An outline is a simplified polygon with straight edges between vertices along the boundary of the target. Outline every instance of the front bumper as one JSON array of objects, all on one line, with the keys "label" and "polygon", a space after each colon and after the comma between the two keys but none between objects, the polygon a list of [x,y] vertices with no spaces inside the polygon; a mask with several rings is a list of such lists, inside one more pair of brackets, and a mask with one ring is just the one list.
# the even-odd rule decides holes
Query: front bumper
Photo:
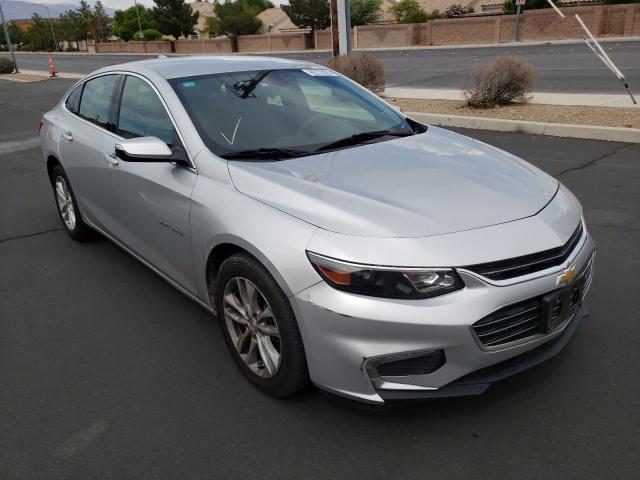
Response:
[{"label": "front bumper", "polygon": [[[567,263],[540,273],[536,278],[499,285],[469,272],[458,271],[467,287],[463,290],[432,299],[407,301],[366,297],[340,292],[321,282],[295,295],[292,303],[301,324],[311,379],[318,386],[333,393],[366,402],[377,403],[399,399],[456,396],[482,393],[493,382],[542,362],[560,351],[574,332],[584,311],[583,307],[551,332],[488,349],[481,347],[470,325],[502,307],[557,290],[557,275],[570,265],[580,270],[592,260],[595,246],[587,233],[583,242]],[[381,357],[393,357],[443,350],[447,358],[443,366],[428,374],[375,378],[369,364]]]}]

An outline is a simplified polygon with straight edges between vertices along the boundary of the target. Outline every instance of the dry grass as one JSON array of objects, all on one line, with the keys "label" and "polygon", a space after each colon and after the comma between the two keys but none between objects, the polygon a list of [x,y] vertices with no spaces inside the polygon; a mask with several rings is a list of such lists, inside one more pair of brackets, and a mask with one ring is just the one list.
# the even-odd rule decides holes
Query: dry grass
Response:
[{"label": "dry grass", "polygon": [[533,104],[517,104],[487,109],[473,109],[465,106],[464,101],[448,100],[430,100],[416,99],[386,98],[390,103],[398,105],[406,112],[420,112],[453,115],[461,115],[479,117],[558,123],[630,128],[640,128],[640,107],[634,108],[547,105]]},{"label": "dry grass", "polygon": [[499,55],[488,65],[475,70],[471,77],[471,85],[464,92],[469,108],[485,108],[514,103],[526,103],[532,90],[534,80],[536,76],[536,70],[516,55]]},{"label": "dry grass", "polygon": [[384,66],[382,62],[372,55],[365,53],[351,53],[348,55],[343,55],[331,58],[326,66],[346,76],[375,93],[379,93],[383,91],[385,86],[384,79]]}]

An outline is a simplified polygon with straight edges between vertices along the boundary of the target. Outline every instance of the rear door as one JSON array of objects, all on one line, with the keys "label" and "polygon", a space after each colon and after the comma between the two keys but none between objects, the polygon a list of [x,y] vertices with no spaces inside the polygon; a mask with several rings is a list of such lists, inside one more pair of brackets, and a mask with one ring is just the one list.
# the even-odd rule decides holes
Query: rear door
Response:
[{"label": "rear door", "polygon": [[118,73],[95,77],[76,87],[67,98],[65,105],[66,110],[64,120],[60,122],[60,132],[59,149],[62,162],[83,212],[91,222],[104,230],[109,231],[108,213],[110,206],[110,196],[106,185],[103,180],[105,170],[108,166],[104,156],[105,142],[114,135],[116,106],[115,97],[120,79]]},{"label": "rear door", "polygon": [[[110,163],[104,179],[109,191],[110,219],[112,233],[138,255],[188,290],[195,293],[189,223],[191,195],[197,176],[190,163],[173,122],[164,104],[156,90],[146,79],[133,75],[125,75],[120,90],[120,100],[116,115],[116,137],[107,138],[103,153]],[[146,136],[154,136],[164,141],[174,152],[174,162],[127,162],[115,156],[115,146],[120,138],[126,139]]]}]

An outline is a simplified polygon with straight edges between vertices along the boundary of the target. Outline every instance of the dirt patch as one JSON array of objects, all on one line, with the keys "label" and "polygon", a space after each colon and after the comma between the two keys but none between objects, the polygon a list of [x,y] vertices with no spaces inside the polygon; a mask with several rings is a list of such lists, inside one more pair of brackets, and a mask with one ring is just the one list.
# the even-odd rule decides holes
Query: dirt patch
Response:
[{"label": "dirt patch", "polygon": [[45,76],[29,74],[19,73],[18,74],[14,73],[8,74],[0,74],[0,79],[9,80],[19,82],[33,82],[45,80],[49,79],[49,77]]},{"label": "dirt patch", "polygon": [[547,105],[535,104],[518,104],[488,109],[472,109],[465,107],[463,101],[446,100],[409,99],[386,97],[387,102],[398,105],[406,112],[416,112],[504,119],[556,123],[631,128],[640,128],[640,107],[634,108]]}]

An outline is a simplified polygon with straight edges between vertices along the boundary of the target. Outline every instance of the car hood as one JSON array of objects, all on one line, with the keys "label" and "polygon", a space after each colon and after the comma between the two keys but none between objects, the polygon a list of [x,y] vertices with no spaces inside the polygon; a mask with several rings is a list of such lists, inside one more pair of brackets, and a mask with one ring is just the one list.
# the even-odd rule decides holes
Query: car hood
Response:
[{"label": "car hood", "polygon": [[310,156],[278,161],[229,161],[229,171],[235,187],[245,194],[323,229],[343,234],[376,237],[417,237],[438,235],[504,223],[535,215],[552,199],[558,188],[558,182],[537,168],[512,155],[483,143],[443,129],[432,127],[423,134]]}]

